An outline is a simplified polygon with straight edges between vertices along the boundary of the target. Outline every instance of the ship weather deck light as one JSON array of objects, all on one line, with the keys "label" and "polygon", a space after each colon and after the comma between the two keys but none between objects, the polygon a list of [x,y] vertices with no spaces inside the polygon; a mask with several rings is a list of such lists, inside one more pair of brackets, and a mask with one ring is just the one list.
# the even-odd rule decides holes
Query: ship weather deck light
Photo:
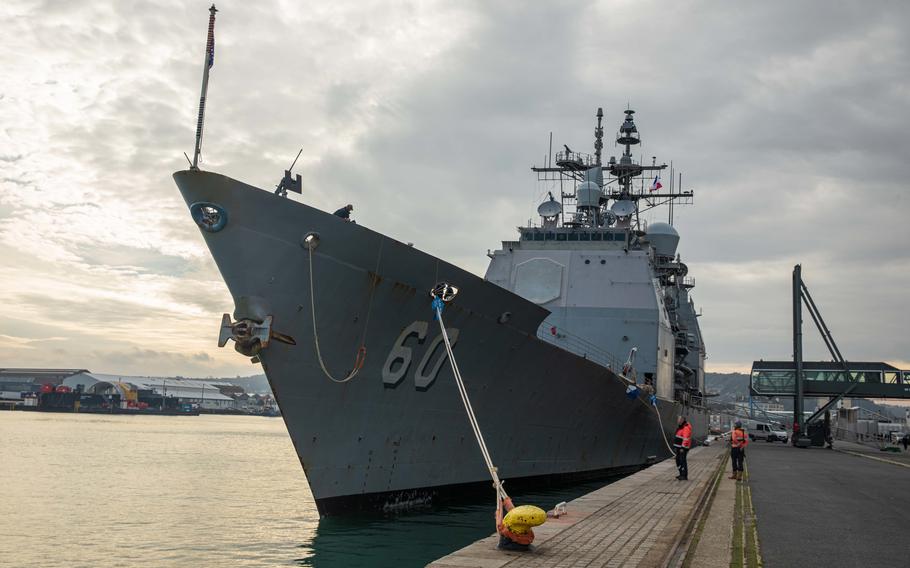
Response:
[{"label": "ship weather deck light", "polygon": [[316,232],[307,232],[301,241],[301,245],[305,248],[309,249],[310,251],[315,250],[319,244],[320,240],[320,235]]}]

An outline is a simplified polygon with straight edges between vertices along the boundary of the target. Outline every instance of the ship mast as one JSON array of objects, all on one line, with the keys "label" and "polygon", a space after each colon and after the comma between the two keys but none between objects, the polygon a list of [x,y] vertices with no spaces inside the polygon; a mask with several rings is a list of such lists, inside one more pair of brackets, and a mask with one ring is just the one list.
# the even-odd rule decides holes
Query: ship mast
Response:
[{"label": "ship mast", "polygon": [[[664,192],[644,188],[655,184],[643,180],[640,188],[633,187],[633,181],[647,172],[656,174],[669,166],[653,161],[651,165],[638,164],[633,158],[632,147],[640,144],[641,140],[633,118],[635,111],[631,109],[624,110],[625,118],[614,140],[624,148],[619,160],[613,155],[603,164],[603,109],[597,108],[594,135],[594,155],[575,151],[563,143],[565,150],[556,153],[555,165],[548,162],[544,167],[532,167],[540,182],[558,182],[560,186],[560,199],[558,203],[546,202],[540,206],[549,216],[541,213],[545,227],[556,227],[557,217],[554,212],[558,209],[563,220],[561,226],[568,228],[600,228],[613,225],[617,228],[639,229],[639,213],[664,205],[676,203],[687,205],[694,203],[694,192]],[[569,207],[574,207],[574,213],[568,213]],[[562,190],[566,184],[570,190]]]},{"label": "ship mast", "polygon": [[209,8],[210,14],[206,45],[204,65],[201,91],[198,114],[194,154],[191,169],[198,170],[198,159],[201,152],[201,146],[203,131],[205,108],[205,104],[208,86],[209,72],[214,62],[214,33],[215,15],[217,10],[214,4]]},{"label": "ship mast", "polygon": [[594,146],[595,150],[595,164],[598,166],[602,166],[603,130],[602,124],[603,112],[602,108],[598,107],[596,116],[597,118],[597,125],[595,129],[595,142]]},{"label": "ship mast", "polygon": [[618,165],[613,165],[610,172],[617,176],[621,189],[619,199],[629,199],[631,192],[632,179],[642,173],[642,167],[638,164],[634,163],[631,152],[631,146],[640,144],[640,138],[635,124],[633,120],[634,110],[629,109],[624,111],[626,116],[615,141],[619,144],[624,145],[625,148]]}]

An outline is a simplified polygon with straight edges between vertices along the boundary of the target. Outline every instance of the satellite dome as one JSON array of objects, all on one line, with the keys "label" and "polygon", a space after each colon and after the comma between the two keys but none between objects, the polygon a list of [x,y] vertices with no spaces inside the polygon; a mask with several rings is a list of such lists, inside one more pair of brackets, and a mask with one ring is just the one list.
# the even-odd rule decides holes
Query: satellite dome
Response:
[{"label": "satellite dome", "polygon": [[668,224],[663,222],[649,224],[647,231],[648,238],[657,255],[670,257],[675,256],[677,247],[680,237],[675,228]]}]

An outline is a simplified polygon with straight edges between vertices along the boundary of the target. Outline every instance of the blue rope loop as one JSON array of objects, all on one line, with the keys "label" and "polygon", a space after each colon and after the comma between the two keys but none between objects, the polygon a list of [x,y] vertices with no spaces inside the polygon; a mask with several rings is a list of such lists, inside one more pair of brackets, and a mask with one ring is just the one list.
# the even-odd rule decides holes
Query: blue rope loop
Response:
[{"label": "blue rope loop", "polygon": [[652,405],[656,407],[657,405],[657,398],[655,394],[651,394],[649,398]]},{"label": "blue rope loop", "polygon": [[438,315],[443,311],[445,305],[442,299],[438,296],[434,296],[433,301],[432,299],[431,307],[434,313],[434,321],[438,319]]}]

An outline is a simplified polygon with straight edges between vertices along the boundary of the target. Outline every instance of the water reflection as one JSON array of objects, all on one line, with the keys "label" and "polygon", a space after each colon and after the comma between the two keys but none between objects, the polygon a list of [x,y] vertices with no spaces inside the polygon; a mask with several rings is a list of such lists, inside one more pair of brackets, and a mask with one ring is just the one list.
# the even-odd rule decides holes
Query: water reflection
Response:
[{"label": "water reflection", "polygon": [[[422,566],[493,532],[493,491],[438,507],[386,516],[353,516],[320,519],[283,422],[261,417],[208,416],[188,417],[58,414],[31,412],[0,412],[0,484],[6,497],[0,505],[0,564],[26,568],[43,568],[65,559],[71,568],[139,565],[263,567],[282,566],[349,567]],[[518,504],[526,503],[548,508],[604,485],[605,481],[533,492],[509,489]]]},{"label": "water reflection", "polygon": [[[399,567],[420,566],[493,533],[493,518],[495,503],[491,489],[490,499],[473,497],[427,509],[387,516],[369,515],[324,518],[320,520],[311,541],[300,546],[306,555],[297,561],[298,565],[322,568],[347,567]],[[601,481],[534,491],[515,491],[512,496],[517,504],[533,504],[549,510],[559,502],[573,499],[603,486],[607,481]]]}]

